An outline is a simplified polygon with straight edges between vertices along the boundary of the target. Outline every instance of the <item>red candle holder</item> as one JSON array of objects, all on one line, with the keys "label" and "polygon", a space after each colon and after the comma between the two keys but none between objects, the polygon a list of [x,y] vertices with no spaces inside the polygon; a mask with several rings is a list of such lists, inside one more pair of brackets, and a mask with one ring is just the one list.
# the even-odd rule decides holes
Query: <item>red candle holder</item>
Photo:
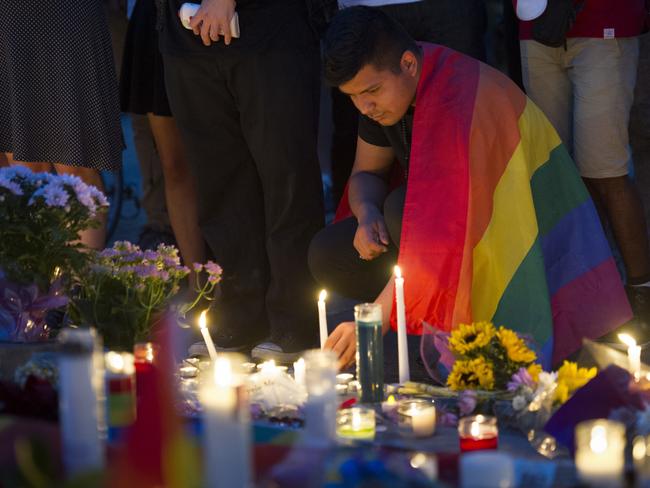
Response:
[{"label": "red candle holder", "polygon": [[497,419],[491,416],[477,415],[468,417],[460,418],[458,426],[458,432],[460,440],[460,448],[461,452],[484,450],[494,450],[498,448],[498,434]]}]

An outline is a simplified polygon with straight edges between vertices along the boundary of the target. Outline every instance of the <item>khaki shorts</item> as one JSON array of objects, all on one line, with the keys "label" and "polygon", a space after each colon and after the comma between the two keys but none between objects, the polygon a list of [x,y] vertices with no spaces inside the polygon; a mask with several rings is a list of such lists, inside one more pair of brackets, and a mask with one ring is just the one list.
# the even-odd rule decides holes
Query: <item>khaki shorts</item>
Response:
[{"label": "khaki shorts", "polygon": [[627,174],[631,159],[628,132],[629,115],[632,104],[636,80],[639,47],[638,38],[603,39],[587,38],[568,39],[567,49],[547,47],[533,40],[521,40],[521,51],[523,78],[528,95],[547,116],[572,154],[582,176],[588,178],[600,178],[619,177]]}]

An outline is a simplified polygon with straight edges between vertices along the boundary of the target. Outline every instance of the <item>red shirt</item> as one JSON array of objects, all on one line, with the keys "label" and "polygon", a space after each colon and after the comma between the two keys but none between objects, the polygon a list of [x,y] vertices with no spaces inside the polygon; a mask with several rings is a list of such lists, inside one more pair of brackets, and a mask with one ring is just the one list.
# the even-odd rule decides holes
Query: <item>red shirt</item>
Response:
[{"label": "red shirt", "polygon": [[[567,37],[572,38],[580,37],[599,38],[620,38],[637,36],[643,32],[646,18],[645,0],[584,0],[582,8],[578,13],[575,23],[568,33]],[[519,36],[521,40],[532,39],[532,21],[527,22],[519,21]],[[517,0],[512,0],[516,9]]]}]

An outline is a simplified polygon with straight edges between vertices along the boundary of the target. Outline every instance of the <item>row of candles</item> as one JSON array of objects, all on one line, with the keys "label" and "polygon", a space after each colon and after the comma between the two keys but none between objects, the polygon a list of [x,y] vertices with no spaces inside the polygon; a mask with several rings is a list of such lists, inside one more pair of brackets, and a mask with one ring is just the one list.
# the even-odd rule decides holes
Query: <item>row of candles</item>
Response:
[{"label": "row of candles", "polygon": [[[404,298],[404,279],[399,266],[395,266],[394,271],[394,280],[397,323],[398,353],[399,383],[404,384],[410,380],[410,375],[406,327],[405,299]],[[327,294],[326,290],[321,290],[317,303],[319,320],[319,332],[321,349],[324,348],[328,335],[328,327],[326,305]],[[214,362],[217,357],[217,351],[207,326],[206,311],[202,311],[199,320],[199,328],[207,348],[210,359]]]}]

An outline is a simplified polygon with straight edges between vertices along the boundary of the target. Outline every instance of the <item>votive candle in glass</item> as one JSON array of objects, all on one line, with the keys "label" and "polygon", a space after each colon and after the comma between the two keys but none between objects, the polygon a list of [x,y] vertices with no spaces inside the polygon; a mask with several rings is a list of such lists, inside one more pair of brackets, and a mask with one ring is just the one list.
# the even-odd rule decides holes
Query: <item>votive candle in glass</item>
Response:
[{"label": "votive candle in glass", "polygon": [[107,400],[107,424],[109,428],[116,427],[125,427],[130,425],[135,421],[136,415],[134,355],[130,353],[110,351],[105,354],[105,368]]},{"label": "votive candle in glass", "polygon": [[365,440],[374,440],[376,423],[375,418],[375,412],[372,408],[358,407],[344,409],[337,411],[336,430],[337,436],[344,439]]},{"label": "votive candle in glass", "polygon": [[433,435],[435,431],[436,421],[436,410],[432,401],[421,399],[411,399],[399,401],[398,412],[401,424],[407,426],[416,437],[428,437]]},{"label": "votive candle in glass", "polygon": [[360,403],[379,403],[383,400],[384,378],[383,365],[384,361],[382,323],[382,311],[381,304],[365,303],[354,306],[356,329],[356,341],[357,349],[356,353],[357,377],[361,388]]},{"label": "votive candle in glass", "polygon": [[307,399],[304,405],[305,439],[309,444],[314,445],[328,446],[335,442],[336,432],[336,411],[338,404],[336,388],[337,356],[332,350],[314,349],[306,352],[303,356],[305,361],[305,385],[307,392]]},{"label": "votive candle in glass", "polygon": [[589,486],[604,487],[616,487],[623,486],[624,480],[624,453],[626,441],[626,430],[623,423],[604,419],[597,419],[582,422],[577,425],[575,431],[575,440],[576,444],[575,463],[579,479]]},{"label": "votive candle in glass", "polygon": [[496,417],[480,415],[475,415],[461,418],[458,424],[458,432],[460,440],[460,450],[464,452],[468,451],[498,449],[498,430]]}]

